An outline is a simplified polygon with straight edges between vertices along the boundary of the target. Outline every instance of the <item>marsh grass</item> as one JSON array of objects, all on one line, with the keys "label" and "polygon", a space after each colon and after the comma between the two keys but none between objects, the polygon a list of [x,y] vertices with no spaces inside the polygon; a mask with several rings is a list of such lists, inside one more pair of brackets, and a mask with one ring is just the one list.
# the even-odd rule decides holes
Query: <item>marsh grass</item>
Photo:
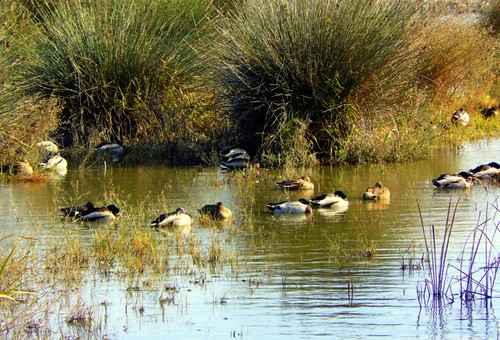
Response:
[{"label": "marsh grass", "polygon": [[21,38],[20,52],[26,57],[19,71],[26,81],[23,87],[33,93],[54,94],[62,100],[65,109],[60,120],[65,125],[60,127],[75,145],[85,145],[98,142],[111,137],[132,141],[140,137],[147,137],[164,118],[154,108],[162,92],[172,86],[177,86],[180,82],[199,74],[200,62],[199,53],[205,51],[202,37],[210,40],[207,28],[209,23],[210,1],[134,1],[112,0],[84,1],[62,0],[55,6],[43,7],[31,2],[36,11],[30,34]]},{"label": "marsh grass", "polygon": [[[480,211],[477,224],[466,240],[458,257],[459,266],[451,264],[448,253],[452,239],[452,233],[457,214],[459,199],[452,207],[452,199],[449,203],[445,225],[441,237],[441,244],[438,243],[439,239],[434,225],[430,225],[426,231],[420,208],[417,201],[420,217],[430,279],[426,279],[424,289],[419,292],[419,299],[427,303],[430,297],[432,302],[442,301],[453,302],[458,294],[460,300],[467,304],[475,300],[478,296],[485,300],[492,299],[497,275],[500,266],[498,251],[493,244],[500,227],[499,216],[498,198],[492,203],[488,203],[484,215]],[[453,293],[453,287],[458,284],[458,293]],[[451,276],[456,271],[459,275]]]},{"label": "marsh grass", "polygon": [[309,163],[311,152],[318,151],[329,155],[339,145],[338,141],[348,137],[352,132],[350,124],[357,113],[348,96],[373,73],[385,65],[398,49],[405,45],[404,28],[414,9],[407,3],[395,1],[374,6],[370,1],[342,2],[317,1],[312,3],[304,0],[284,1],[273,1],[253,0],[245,2],[243,7],[233,12],[223,29],[223,41],[220,51],[222,81],[228,90],[235,120],[246,144],[254,149],[249,151],[272,155],[289,153],[292,162]]},{"label": "marsh grass", "polygon": [[[487,206],[483,216],[479,214],[477,224],[470,236],[465,243],[460,258],[460,267],[453,266],[460,272],[458,279],[460,287],[460,297],[462,301],[469,302],[475,300],[478,296],[483,299],[491,299],[493,296],[497,273],[500,268],[500,260],[498,251],[494,245],[495,238],[500,230],[500,221],[497,214],[499,213],[498,198],[497,200]],[[479,263],[481,254],[485,263]]]},{"label": "marsh grass", "polygon": [[450,282],[448,278],[448,252],[459,200],[458,199],[452,211],[452,202],[450,198],[446,220],[443,230],[439,230],[442,234],[441,244],[438,243],[439,240],[436,234],[436,229],[434,225],[430,225],[426,231],[420,206],[417,201],[419,213],[427,260],[429,267],[429,271],[430,279],[425,281],[425,288],[431,295],[433,299],[442,299],[447,298],[452,299],[450,292]]}]

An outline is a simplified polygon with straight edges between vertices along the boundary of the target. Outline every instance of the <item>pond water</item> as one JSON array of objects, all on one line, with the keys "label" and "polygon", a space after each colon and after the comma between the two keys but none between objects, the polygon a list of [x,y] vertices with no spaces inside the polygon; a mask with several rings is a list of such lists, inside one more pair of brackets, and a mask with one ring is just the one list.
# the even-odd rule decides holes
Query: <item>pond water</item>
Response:
[{"label": "pond water", "polygon": [[[441,173],[470,169],[476,165],[500,160],[500,139],[472,143],[457,152],[446,151],[430,159],[406,163],[314,168],[306,171],[316,185],[313,192],[287,193],[276,188],[273,182],[286,177],[282,170],[261,170],[262,175],[250,180],[232,179],[215,168],[198,167],[176,168],[164,166],[114,167],[93,167],[82,171],[72,168],[64,178],[51,178],[45,183],[0,183],[1,237],[11,234],[36,237],[41,250],[53,239],[75,237],[83,244],[91,245],[97,226],[85,227],[61,221],[58,207],[91,200],[101,203],[118,200],[123,215],[116,228],[144,228],[150,231],[149,222],[162,213],[182,206],[196,218],[192,233],[205,247],[216,236],[232,259],[215,268],[191,266],[188,273],[173,272],[163,277],[120,279],[111,270],[83,280],[76,295],[92,308],[94,322],[101,322],[100,334],[109,339],[163,338],[190,339],[249,338],[273,339],[289,337],[308,339],[313,337],[362,339],[385,337],[410,338],[499,338],[499,324],[495,311],[500,305],[498,288],[486,304],[480,298],[466,306],[457,298],[453,304],[438,304],[420,299],[425,280],[429,278],[428,265],[422,262],[424,244],[417,203],[419,203],[426,226],[434,224],[439,240],[442,235],[450,202],[458,207],[448,257],[452,265],[458,266],[458,257],[465,242],[479,221],[484,220],[487,206],[492,217],[492,208],[500,194],[500,186],[478,185],[469,190],[436,191],[430,181]],[[266,203],[342,190],[349,196],[350,204],[348,211],[315,210],[312,216],[273,215],[265,208]],[[203,205],[220,201],[233,210],[234,219],[224,225],[201,226],[196,211]],[[380,181],[391,190],[391,203],[364,202],[361,198],[365,188]],[[78,337],[78,330],[68,330],[59,307],[52,318],[54,326]],[[152,235],[160,241],[173,236],[151,230]],[[401,269],[412,260],[414,267]],[[451,268],[448,276],[458,275]]]}]

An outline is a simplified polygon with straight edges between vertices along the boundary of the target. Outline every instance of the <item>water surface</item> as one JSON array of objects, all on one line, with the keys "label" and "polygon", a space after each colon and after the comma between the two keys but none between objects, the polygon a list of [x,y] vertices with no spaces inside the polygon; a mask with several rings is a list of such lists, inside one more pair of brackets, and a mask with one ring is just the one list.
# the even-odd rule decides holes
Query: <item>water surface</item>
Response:
[{"label": "water surface", "polygon": [[[152,289],[139,278],[134,282],[140,289],[130,291],[131,282],[100,274],[85,281],[79,294],[93,310],[95,320],[104,320],[104,333],[109,339],[162,338],[261,338],[272,339],[289,337],[308,339],[312,337],[339,338],[395,337],[400,338],[499,338],[496,310],[500,302],[496,297],[488,304],[477,301],[466,309],[460,302],[436,307],[419,302],[417,291],[428,277],[427,271],[416,266],[412,271],[401,269],[411,258],[417,265],[423,254],[423,240],[417,204],[421,207],[426,225],[435,224],[438,234],[442,232],[450,201],[458,206],[449,258],[455,263],[466,239],[485,213],[485,208],[500,196],[499,186],[478,186],[466,191],[436,191],[430,181],[441,173],[466,170],[481,164],[500,159],[500,139],[469,144],[456,152],[446,151],[430,159],[406,163],[314,168],[306,171],[316,185],[313,192],[287,193],[276,188],[273,183],[286,175],[278,170],[262,170],[263,175],[251,182],[231,180],[216,168],[195,167],[173,168],[165,166],[115,167],[95,167],[82,171],[71,169],[65,178],[52,178],[46,183],[0,183],[0,210],[2,214],[0,237],[11,234],[37,237],[41,248],[55,238],[76,237],[84,244],[92,245],[94,229],[61,221],[58,207],[90,200],[105,204],[114,199],[121,202],[122,216],[117,228],[145,227],[159,214],[182,206],[195,217],[195,227],[192,232],[206,248],[213,237],[219,237],[237,264],[226,263],[223,268],[193,267],[189,275],[169,275],[157,278]],[[343,190],[351,200],[348,211],[318,210],[311,216],[275,216],[266,210],[266,203]],[[197,209],[203,205],[221,201],[233,210],[235,217],[228,225],[206,227],[199,224]],[[381,180],[392,191],[390,204],[361,201],[365,188]],[[159,303],[171,293],[167,288],[176,286],[175,301]],[[150,230],[160,240],[168,236]],[[64,328],[63,318],[54,317],[54,323],[60,322]],[[375,251],[372,256],[364,256],[366,249]]]}]

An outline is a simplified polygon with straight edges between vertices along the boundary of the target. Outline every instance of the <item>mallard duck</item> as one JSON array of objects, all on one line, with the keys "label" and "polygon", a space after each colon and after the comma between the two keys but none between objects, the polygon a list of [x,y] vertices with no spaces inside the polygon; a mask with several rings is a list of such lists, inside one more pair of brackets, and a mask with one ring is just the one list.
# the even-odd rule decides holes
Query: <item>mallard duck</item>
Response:
[{"label": "mallard duck", "polygon": [[180,207],[173,212],[161,214],[160,216],[151,222],[151,227],[166,227],[173,228],[187,226],[192,226],[192,216],[187,213],[184,208]]},{"label": "mallard duck", "polygon": [[221,155],[222,158],[221,171],[239,170],[243,170],[247,168],[249,164],[250,158],[248,154],[244,149],[238,148],[232,148],[228,152]]},{"label": "mallard duck", "polygon": [[43,141],[36,143],[36,145],[43,153],[48,154],[55,154],[59,152],[59,148],[58,147],[54,142],[47,140],[45,141]]},{"label": "mallard duck", "polygon": [[486,118],[490,118],[498,116],[499,114],[500,109],[498,107],[494,107],[494,106],[492,107],[483,109],[481,112],[482,115]]},{"label": "mallard duck", "polygon": [[312,213],[312,208],[310,203],[306,198],[302,198],[297,201],[285,201],[277,203],[270,203],[265,206],[274,213],[281,213],[300,214],[304,214]]},{"label": "mallard duck", "polygon": [[390,193],[389,189],[381,184],[381,182],[376,182],[375,185],[371,186],[367,188],[363,195],[363,199],[366,200],[386,200],[390,199]]},{"label": "mallard duck", "polygon": [[490,176],[500,173],[500,164],[496,162],[491,162],[489,163],[480,165],[474,168],[469,170],[469,173],[474,177],[480,179],[487,179],[492,177]]},{"label": "mallard duck", "polygon": [[453,113],[451,120],[452,123],[456,125],[458,125],[465,126],[469,124],[470,120],[470,115],[462,108]]},{"label": "mallard duck", "polygon": [[314,189],[314,185],[308,176],[303,176],[296,179],[286,180],[279,182],[276,183],[277,186],[282,189],[289,190],[310,190]]},{"label": "mallard duck", "polygon": [[100,222],[105,222],[115,220],[120,217],[120,210],[115,204],[111,204],[105,207],[94,207],[87,210],[83,212],[77,214],[75,217],[83,221]]},{"label": "mallard duck", "polygon": [[33,175],[34,172],[32,167],[28,161],[27,160],[23,160],[18,162],[15,164],[15,171],[16,175],[26,176],[30,176]]},{"label": "mallard duck", "polygon": [[345,207],[349,205],[349,202],[345,193],[341,191],[336,191],[332,194],[322,194],[315,197],[310,200],[311,205],[315,207]]},{"label": "mallard duck", "polygon": [[437,178],[432,180],[432,184],[438,188],[445,189],[454,189],[467,188],[471,187],[472,183],[472,179],[470,174],[464,171],[460,172],[451,174],[442,174]]},{"label": "mallard duck", "polygon": [[232,213],[231,210],[224,206],[222,202],[218,202],[217,204],[210,204],[203,206],[200,210],[199,208],[199,213],[202,215],[207,215],[215,219],[221,220],[224,219],[228,219],[232,217]]},{"label": "mallard duck", "polygon": [[55,155],[47,157],[43,163],[40,163],[43,169],[50,170],[55,172],[59,175],[65,175],[67,172],[67,163],[66,159],[62,157],[59,153],[55,154]]},{"label": "mallard duck", "polygon": [[90,201],[82,205],[66,207],[60,209],[60,210],[65,218],[76,218],[87,213],[88,212],[92,209],[96,208],[94,204]]},{"label": "mallard duck", "polygon": [[100,144],[96,147],[96,149],[100,154],[109,156],[111,161],[117,163],[122,162],[125,156],[125,148],[122,141],[118,139],[116,143],[104,142]]}]

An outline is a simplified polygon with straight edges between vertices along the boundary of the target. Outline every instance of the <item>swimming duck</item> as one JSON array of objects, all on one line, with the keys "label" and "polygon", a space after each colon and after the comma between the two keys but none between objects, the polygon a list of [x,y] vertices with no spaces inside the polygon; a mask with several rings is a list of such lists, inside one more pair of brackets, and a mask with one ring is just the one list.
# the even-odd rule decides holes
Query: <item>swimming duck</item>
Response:
[{"label": "swimming duck", "polygon": [[474,168],[469,170],[469,172],[474,178],[485,179],[489,179],[493,175],[500,173],[500,164],[496,162],[491,162],[489,163],[480,165]]},{"label": "swimming duck", "polygon": [[314,189],[314,185],[308,176],[303,176],[296,179],[286,180],[279,182],[276,183],[277,186],[282,189],[289,190],[310,190]]},{"label": "swimming duck", "polygon": [[265,206],[276,214],[282,213],[299,214],[304,214],[312,213],[312,208],[310,203],[306,198],[302,198],[297,201],[285,201],[277,203],[270,203]]},{"label": "swimming duck", "polygon": [[366,200],[385,200],[390,199],[390,193],[389,189],[381,184],[381,182],[376,182],[375,185],[371,186],[367,188],[363,195],[363,199]]},{"label": "swimming duck", "polygon": [[25,176],[29,176],[33,175],[34,172],[32,167],[28,161],[27,160],[23,160],[18,162],[15,164],[15,173],[18,175]]},{"label": "swimming duck", "polygon": [[215,219],[219,219],[220,220],[224,219],[228,219],[232,217],[232,213],[231,210],[224,206],[222,202],[218,202],[217,204],[207,205],[203,206],[200,210],[199,208],[199,213],[203,215],[207,215]]},{"label": "swimming duck", "polygon": [[341,191],[336,191],[332,194],[322,194],[315,197],[310,200],[311,205],[315,207],[346,207],[350,204],[345,193]]},{"label": "swimming duck", "polygon": [[120,217],[120,210],[115,204],[111,204],[105,207],[94,207],[87,210],[83,212],[79,212],[75,217],[83,221],[100,222],[106,222],[110,221],[115,220]]},{"label": "swimming duck", "polygon": [[469,124],[470,120],[470,115],[462,108],[453,113],[451,120],[452,123],[456,125],[458,125],[465,126]]},{"label": "swimming duck", "polygon": [[438,188],[447,189],[454,189],[467,188],[471,187],[472,183],[472,179],[469,173],[462,171],[462,172],[450,174],[442,174],[437,178],[432,180],[432,184]]},{"label": "swimming duck", "polygon": [[55,154],[59,152],[59,148],[58,147],[54,142],[48,140],[44,140],[46,141],[43,141],[36,143],[36,145],[40,150],[46,154]]},{"label": "swimming duck", "polygon": [[109,156],[111,161],[117,163],[122,162],[125,156],[125,148],[122,141],[118,139],[116,143],[104,142],[100,144],[96,147],[96,149],[100,154]]},{"label": "swimming duck", "polygon": [[60,210],[65,218],[75,218],[81,215],[83,215],[90,211],[90,209],[94,209],[95,205],[90,201],[82,205],[66,207],[60,209]]},{"label": "swimming duck", "polygon": [[192,216],[187,213],[184,208],[180,207],[173,212],[161,214],[160,216],[151,222],[151,227],[167,227],[171,228],[187,226],[192,226]]},{"label": "swimming duck", "polygon": [[243,149],[239,148],[233,148],[229,150],[230,151],[221,155],[223,161],[221,165],[221,171],[239,170],[243,170],[247,168],[249,164],[250,158],[249,154]]},{"label": "swimming duck", "polygon": [[67,172],[67,161],[58,153],[52,156],[48,156],[43,163],[40,163],[43,169],[51,170],[55,172],[59,175],[65,175]]}]

